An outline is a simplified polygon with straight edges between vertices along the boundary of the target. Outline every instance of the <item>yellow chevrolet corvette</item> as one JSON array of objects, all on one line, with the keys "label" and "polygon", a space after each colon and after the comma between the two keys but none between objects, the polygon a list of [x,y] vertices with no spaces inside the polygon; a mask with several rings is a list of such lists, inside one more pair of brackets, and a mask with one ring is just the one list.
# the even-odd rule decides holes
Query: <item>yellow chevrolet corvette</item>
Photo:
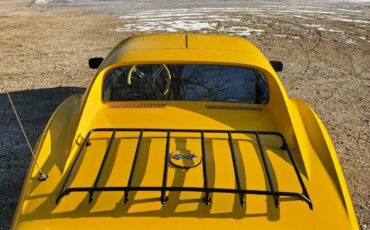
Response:
[{"label": "yellow chevrolet corvette", "polygon": [[36,160],[32,163],[25,181],[13,222],[12,229],[203,229],[358,229],[356,217],[336,153],[325,127],[313,110],[302,100],[289,98],[276,72],[283,70],[282,62],[268,60],[252,43],[242,38],[222,35],[178,34],[161,34],[129,37],[118,44],[106,58],[93,58],[89,60],[90,67],[98,69],[94,79],[84,95],[72,95],[61,104],[52,116],[35,147]]}]

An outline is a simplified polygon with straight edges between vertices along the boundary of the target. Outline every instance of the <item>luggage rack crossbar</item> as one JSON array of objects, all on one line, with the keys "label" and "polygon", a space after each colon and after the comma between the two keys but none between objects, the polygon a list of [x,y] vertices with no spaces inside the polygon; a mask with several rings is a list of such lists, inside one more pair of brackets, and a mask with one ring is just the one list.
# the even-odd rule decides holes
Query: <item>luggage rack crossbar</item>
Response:
[{"label": "luggage rack crossbar", "polygon": [[[313,205],[306,188],[296,163],[293,157],[285,138],[281,133],[272,131],[227,130],[210,130],[188,129],[156,129],[124,128],[98,128],[90,130],[80,147],[65,178],[60,191],[56,200],[57,205],[63,197],[73,192],[85,192],[89,193],[89,204],[94,200],[94,192],[111,191],[120,191],[124,192],[124,203],[128,202],[128,195],[130,191],[157,191],[161,194],[159,200],[163,205],[170,198],[166,196],[166,192],[173,191],[201,192],[205,194],[203,198],[204,203],[207,205],[211,202],[210,193],[233,193],[239,195],[241,207],[245,204],[245,195],[249,194],[258,195],[266,195],[273,196],[274,204],[278,209],[280,196],[294,197],[307,203],[310,209],[313,209]],[[170,144],[171,133],[199,133],[200,137],[202,157],[203,183],[203,187],[172,187],[167,186],[167,180]],[[141,144],[144,132],[161,132],[166,133],[166,142],[162,186],[132,186],[132,182],[135,175],[135,171]],[[139,132],[139,135],[134,157],[131,168],[127,186],[123,187],[99,187],[98,185],[114,140],[117,132]],[[232,134],[248,134],[255,135],[265,174],[268,182],[269,190],[254,190],[242,189],[241,185],[239,172],[233,144]],[[215,188],[209,187],[208,182],[205,141],[205,133],[210,133],[227,134],[230,151],[232,159],[236,185],[236,189],[224,188]],[[287,152],[302,190],[302,193],[294,192],[277,191],[273,182],[267,156],[260,138],[261,135],[271,135],[280,137],[282,141],[281,148]],[[112,132],[101,164],[93,185],[93,187],[68,187],[72,174],[75,170],[77,163],[83,154],[83,150],[90,145],[90,138],[92,134],[97,132]]]}]

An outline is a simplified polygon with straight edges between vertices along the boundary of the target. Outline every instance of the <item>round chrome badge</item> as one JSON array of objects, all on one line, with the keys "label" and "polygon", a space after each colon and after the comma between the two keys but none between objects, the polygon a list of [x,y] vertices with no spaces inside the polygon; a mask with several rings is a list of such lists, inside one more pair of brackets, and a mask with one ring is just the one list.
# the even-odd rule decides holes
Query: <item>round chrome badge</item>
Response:
[{"label": "round chrome badge", "polygon": [[189,169],[198,166],[201,162],[202,160],[200,155],[192,153],[189,152],[189,153],[177,151],[170,154],[170,162],[173,166],[184,169]]}]

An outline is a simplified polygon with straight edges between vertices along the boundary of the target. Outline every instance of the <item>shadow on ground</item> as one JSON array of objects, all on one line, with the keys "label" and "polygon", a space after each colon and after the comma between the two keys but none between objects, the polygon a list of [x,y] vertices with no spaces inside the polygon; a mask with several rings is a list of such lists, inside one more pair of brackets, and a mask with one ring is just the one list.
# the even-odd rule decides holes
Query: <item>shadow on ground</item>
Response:
[{"label": "shadow on ground", "polygon": [[[23,182],[31,157],[31,155],[11,107],[11,106],[5,93],[0,93],[0,173],[0,229],[9,229]],[[32,146],[33,147],[51,115],[62,101],[72,94],[82,94],[85,89],[76,87],[59,87],[55,88],[51,88],[11,92],[10,95],[16,108],[25,130]]]}]

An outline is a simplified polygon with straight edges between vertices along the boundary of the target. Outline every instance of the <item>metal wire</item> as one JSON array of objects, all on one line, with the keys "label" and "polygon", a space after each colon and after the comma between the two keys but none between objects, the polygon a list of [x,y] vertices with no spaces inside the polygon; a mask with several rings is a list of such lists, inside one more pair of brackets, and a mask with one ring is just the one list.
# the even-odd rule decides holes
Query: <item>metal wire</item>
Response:
[{"label": "metal wire", "polygon": [[36,166],[39,172],[39,180],[41,180],[42,181],[47,179],[47,174],[43,173],[37,162],[36,157],[30,143],[26,133],[19,117],[15,107],[11,98],[8,92],[3,80],[1,76],[0,75],[0,80],[4,90],[7,96],[13,111],[15,115],[22,132],[27,144],[30,151],[34,160]]}]

